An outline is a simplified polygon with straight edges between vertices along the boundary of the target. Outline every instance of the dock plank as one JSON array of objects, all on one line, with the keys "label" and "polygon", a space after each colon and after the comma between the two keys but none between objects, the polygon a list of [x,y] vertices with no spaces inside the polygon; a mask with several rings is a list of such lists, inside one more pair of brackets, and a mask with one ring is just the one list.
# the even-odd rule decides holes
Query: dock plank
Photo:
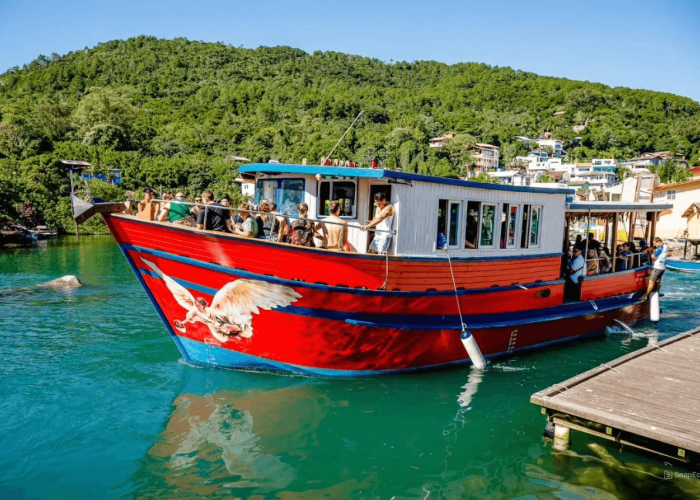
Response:
[{"label": "dock plank", "polygon": [[700,454],[700,327],[648,347],[641,349],[538,392],[531,397],[531,402],[574,419],[580,418],[643,437],[695,452]]}]

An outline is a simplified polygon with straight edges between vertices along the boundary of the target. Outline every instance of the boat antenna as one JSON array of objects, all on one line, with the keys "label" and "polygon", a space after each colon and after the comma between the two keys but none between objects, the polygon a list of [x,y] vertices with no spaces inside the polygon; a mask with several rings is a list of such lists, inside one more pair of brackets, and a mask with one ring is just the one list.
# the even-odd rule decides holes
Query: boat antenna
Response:
[{"label": "boat antenna", "polygon": [[345,137],[350,130],[358,120],[363,113],[363,109],[356,117],[355,119],[347,129],[336,144],[335,145],[331,151],[327,156],[322,159],[321,165],[325,165],[326,161],[328,160],[335,150]]}]

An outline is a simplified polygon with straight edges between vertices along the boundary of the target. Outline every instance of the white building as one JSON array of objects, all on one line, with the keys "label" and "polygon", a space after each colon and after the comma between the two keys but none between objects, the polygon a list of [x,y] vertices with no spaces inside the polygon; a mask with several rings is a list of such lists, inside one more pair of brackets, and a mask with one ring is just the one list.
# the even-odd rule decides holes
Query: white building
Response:
[{"label": "white building", "polygon": [[520,142],[522,142],[527,148],[531,147],[531,144],[536,143],[539,148],[543,148],[547,147],[551,148],[553,152],[553,156],[558,157],[566,155],[563,145],[563,141],[556,139],[545,138],[531,139],[527,137],[523,136],[516,136],[515,139]]},{"label": "white building", "polygon": [[429,142],[429,148],[436,148],[442,150],[445,146],[445,145],[454,139],[455,135],[454,133],[449,133],[433,138],[431,138]]},{"label": "white building", "polygon": [[500,147],[488,144],[482,144],[478,143],[475,145],[466,147],[465,149],[474,151],[474,157],[476,161],[475,170],[486,172],[498,169],[500,158]]}]

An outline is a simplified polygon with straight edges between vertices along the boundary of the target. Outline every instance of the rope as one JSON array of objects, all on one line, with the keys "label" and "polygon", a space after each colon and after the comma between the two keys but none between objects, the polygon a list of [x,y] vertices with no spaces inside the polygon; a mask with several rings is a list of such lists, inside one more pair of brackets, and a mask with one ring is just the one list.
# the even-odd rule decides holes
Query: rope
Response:
[{"label": "rope", "polygon": [[379,289],[380,290],[386,290],[386,287],[388,283],[389,271],[389,257],[388,252],[389,251],[385,252],[386,260],[385,280],[384,282]]},{"label": "rope", "polygon": [[449,253],[446,253],[451,273],[457,306],[460,319],[461,326],[463,331],[467,330],[467,325],[464,323],[460,304],[454,275],[451,260]]}]

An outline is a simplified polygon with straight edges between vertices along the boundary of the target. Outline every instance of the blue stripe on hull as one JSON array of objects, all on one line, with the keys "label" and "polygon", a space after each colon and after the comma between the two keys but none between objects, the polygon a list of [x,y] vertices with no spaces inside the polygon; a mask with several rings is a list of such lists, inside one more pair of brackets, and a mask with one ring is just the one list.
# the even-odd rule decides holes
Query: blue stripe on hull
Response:
[{"label": "blue stripe on hull", "polygon": [[[409,373],[471,364],[471,360],[467,358],[447,363],[392,370],[346,370],[310,367],[280,362],[234,351],[196,341],[183,337],[179,337],[179,341],[187,353],[186,359],[194,363],[209,366],[214,366],[220,368],[259,371],[283,372],[292,374],[310,376],[318,376],[332,378],[342,378],[361,377]],[[598,331],[571,337],[567,337],[507,351],[486,355],[486,359],[495,359],[563,343],[600,335],[603,331]]]}]

